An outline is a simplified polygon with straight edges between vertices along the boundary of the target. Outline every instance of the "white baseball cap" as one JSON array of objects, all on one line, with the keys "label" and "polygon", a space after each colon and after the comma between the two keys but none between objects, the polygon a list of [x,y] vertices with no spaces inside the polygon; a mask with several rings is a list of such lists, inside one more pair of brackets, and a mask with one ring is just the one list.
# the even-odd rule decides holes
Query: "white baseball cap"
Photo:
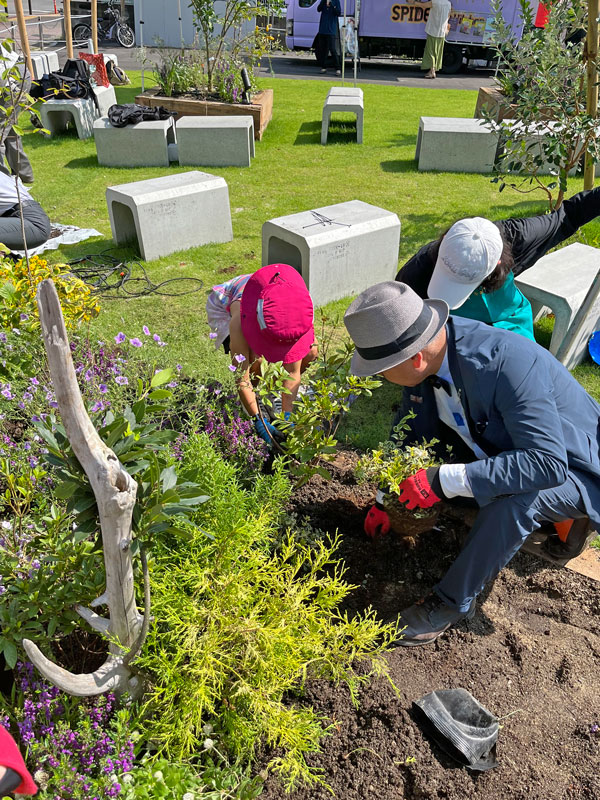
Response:
[{"label": "white baseball cap", "polygon": [[474,290],[493,272],[502,255],[503,243],[499,230],[494,223],[484,218],[475,217],[460,220],[453,225],[444,236],[441,242],[436,263],[428,288],[428,297],[434,299],[444,299],[451,309],[460,307]]}]

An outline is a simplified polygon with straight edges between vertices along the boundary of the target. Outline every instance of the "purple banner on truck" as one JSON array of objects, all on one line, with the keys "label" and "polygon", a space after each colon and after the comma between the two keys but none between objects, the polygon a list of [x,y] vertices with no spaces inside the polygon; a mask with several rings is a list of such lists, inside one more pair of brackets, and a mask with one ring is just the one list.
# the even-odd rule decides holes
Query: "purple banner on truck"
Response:
[{"label": "purple banner on truck", "polygon": [[[431,5],[429,1],[421,2],[417,0],[362,0],[360,10],[360,36],[368,37],[426,39],[425,26]],[[490,0],[456,0],[453,4],[449,20],[450,31],[447,37],[448,42],[484,44],[490,40],[493,31],[492,24],[493,14]],[[522,24],[516,0],[509,0],[504,3],[503,14],[517,36],[521,34]]]}]

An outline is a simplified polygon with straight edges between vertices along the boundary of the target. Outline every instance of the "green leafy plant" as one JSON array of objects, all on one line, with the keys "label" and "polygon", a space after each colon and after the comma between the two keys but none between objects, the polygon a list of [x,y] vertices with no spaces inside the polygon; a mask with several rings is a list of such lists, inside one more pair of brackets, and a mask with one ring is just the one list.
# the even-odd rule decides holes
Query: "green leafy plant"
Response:
[{"label": "green leafy plant", "polygon": [[[558,0],[549,4],[549,18],[545,28],[534,28],[532,6],[525,0],[518,0],[524,27],[523,37],[518,42],[503,14],[503,0],[497,0],[494,5],[495,44],[499,58],[500,87],[506,91],[515,119],[496,121],[495,114],[485,107],[482,113],[487,122],[500,134],[504,152],[494,168],[498,174],[493,180],[498,183],[501,191],[507,186],[524,193],[539,190],[544,191],[551,211],[560,206],[566,193],[569,174],[579,166],[587,151],[596,163],[600,158],[600,151],[597,139],[597,120],[586,113],[586,64],[589,54],[584,55],[584,41],[568,35],[587,28],[587,5],[581,0]],[[554,177],[549,181],[542,173],[549,172]],[[514,180],[514,174],[522,174],[522,179]]]},{"label": "green leafy plant", "polygon": [[204,88],[205,80],[204,67],[195,51],[178,51],[174,53],[162,47],[160,52],[160,59],[154,66],[153,75],[163,95],[170,97],[175,95],[200,92]]},{"label": "green leafy plant", "polygon": [[53,279],[60,301],[67,330],[72,330],[82,323],[87,322],[96,317],[99,312],[99,307],[96,296],[92,292],[90,286],[69,273],[67,265],[50,264],[43,258],[36,256],[29,259],[29,264],[24,258],[16,262],[7,258],[0,259],[0,330],[10,330],[21,326],[25,318],[35,330],[39,330],[39,318],[36,300],[37,287],[43,280]]},{"label": "green leafy plant", "polygon": [[250,777],[240,768],[224,763],[214,763],[209,758],[209,763],[195,766],[186,763],[175,763],[162,758],[155,759],[145,758],[129,773],[122,778],[121,800],[253,800],[258,797],[262,789],[262,780],[258,777]]},{"label": "green leafy plant", "polygon": [[[166,446],[177,438],[177,432],[161,426],[162,417],[168,410],[172,392],[164,387],[172,378],[172,369],[159,370],[147,383],[138,378],[135,401],[120,413],[108,412],[102,417],[100,413],[92,416],[100,437],[111,448],[130,475],[134,476],[138,484],[137,499],[133,514],[133,528],[137,537],[131,551],[136,552],[140,540],[151,542],[153,535],[159,532],[174,529],[175,517],[180,522],[191,517],[196,507],[208,499],[199,489],[197,481],[199,469],[178,468]],[[74,513],[76,526],[75,536],[78,541],[97,531],[99,525],[96,500],[86,475],[74,454],[63,427],[50,415],[46,420],[37,422],[35,427],[48,446],[47,462],[55,468],[55,473],[60,482],[56,488],[56,495],[67,502],[67,511]]]},{"label": "green leafy plant", "polygon": [[[279,749],[270,764],[289,788],[301,780],[313,784],[320,776],[304,760],[307,753],[316,751],[329,724],[309,708],[301,707],[290,698],[309,676],[347,683],[355,700],[358,687],[373,674],[388,674],[383,653],[396,636],[394,626],[381,626],[371,610],[352,619],[337,609],[352,587],[343,580],[343,569],[335,558],[336,541],[320,542],[313,547],[299,545],[289,538],[273,553],[279,520],[291,489],[280,464],[271,475],[258,475],[254,486],[243,490],[234,467],[217,454],[206,434],[192,435],[183,452],[183,464],[202,465],[201,485],[210,500],[198,509],[185,537],[158,536],[150,564],[154,622],[137,665],[153,678],[144,710],[144,733],[171,758],[184,760],[204,745],[206,723],[214,725],[221,754],[248,764],[260,742]],[[362,669],[356,672],[354,664],[362,662]]]},{"label": "green leafy plant", "polygon": [[[268,31],[263,31],[257,26],[251,29],[248,33],[242,34],[242,26],[251,22],[257,15],[264,12],[264,5],[258,0],[225,0],[221,14],[217,4],[209,0],[189,0],[193,10],[195,25],[201,40],[201,44],[206,72],[206,85],[209,92],[216,90],[216,77],[226,61],[241,65],[247,59],[251,68],[260,61],[261,56],[268,52],[274,39]],[[283,3],[270,3],[271,14],[285,7]]]},{"label": "green leafy plant", "polygon": [[[2,630],[0,648],[9,667],[15,667],[22,638],[45,639],[68,634],[74,629],[78,617],[72,609],[76,603],[88,603],[101,592],[104,578],[102,560],[93,543],[88,541],[77,541],[72,530],[72,518],[51,503],[45,512],[38,507],[37,515],[17,521],[0,520],[0,626]],[[0,499],[0,516],[4,515],[6,507]],[[6,469],[0,472],[0,482],[6,479]]]},{"label": "green leafy plant", "polygon": [[[335,436],[343,414],[348,411],[352,402],[361,395],[370,396],[375,388],[381,385],[381,381],[372,377],[358,377],[352,374],[350,368],[351,355],[354,349],[353,344],[347,341],[316,361],[303,376],[304,392],[298,395],[290,418],[287,422],[282,414],[278,414],[278,424],[285,435],[284,442],[276,446],[279,452],[284,455],[290,472],[295,478],[297,486],[303,484],[314,474],[331,477],[323,463],[335,459],[337,443]],[[272,398],[286,392],[284,382],[289,376],[281,364],[263,364],[261,368],[261,379],[255,391],[264,405],[272,404]]]},{"label": "green leafy plant", "polygon": [[375,449],[360,458],[356,468],[356,474],[359,481],[376,483],[382,490],[398,495],[400,483],[419,470],[438,465],[439,461],[433,451],[438,440],[424,441],[419,445],[407,445],[403,444],[410,426],[408,422],[416,416],[414,412],[410,412],[395,426],[392,438],[382,443]]}]

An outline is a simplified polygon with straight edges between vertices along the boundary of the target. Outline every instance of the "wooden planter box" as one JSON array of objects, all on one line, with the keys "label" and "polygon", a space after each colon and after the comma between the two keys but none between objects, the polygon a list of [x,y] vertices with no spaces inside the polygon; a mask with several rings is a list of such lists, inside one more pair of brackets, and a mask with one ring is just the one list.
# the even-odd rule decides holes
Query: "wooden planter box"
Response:
[{"label": "wooden planter box", "polygon": [[[493,116],[493,119],[498,122],[504,119],[515,119],[517,115],[516,105],[508,103],[505,96],[499,88],[491,87],[479,87],[477,102],[474,117],[477,118],[482,118],[482,108],[486,107]],[[542,109],[540,111],[538,120],[544,120],[552,119],[551,111]]]},{"label": "wooden planter box", "polygon": [[252,103],[248,105],[215,101],[207,101],[188,98],[176,98],[159,95],[159,87],[154,87],[135,97],[135,103],[151,107],[162,106],[169,110],[177,113],[176,120],[183,116],[206,116],[251,115],[254,120],[254,136],[256,140],[260,140],[272,116],[273,100],[273,90],[268,88],[252,95]]},{"label": "wooden planter box", "polygon": [[516,111],[515,106],[508,103],[505,96],[499,89],[492,87],[480,87],[479,89],[476,107],[474,115],[475,118],[482,118],[482,110],[485,106],[492,115],[496,122],[504,119],[514,119],[516,115]]}]

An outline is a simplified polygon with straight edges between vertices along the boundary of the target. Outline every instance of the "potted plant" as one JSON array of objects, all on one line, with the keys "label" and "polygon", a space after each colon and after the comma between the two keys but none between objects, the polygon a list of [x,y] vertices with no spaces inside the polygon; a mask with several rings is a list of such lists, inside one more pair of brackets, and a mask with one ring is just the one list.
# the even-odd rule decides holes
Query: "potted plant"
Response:
[{"label": "potted plant", "polygon": [[219,16],[213,2],[206,0],[192,0],[198,45],[197,50],[174,52],[164,50],[152,73],[158,85],[136,97],[136,103],[152,107],[163,106],[180,116],[249,115],[254,119],[255,138],[260,139],[272,116],[273,89],[258,90],[254,73],[262,57],[270,52],[274,40],[268,23],[264,29],[254,24],[255,15],[263,8],[254,0],[227,0],[223,4],[223,13]]},{"label": "potted plant", "polygon": [[383,505],[389,517],[392,528],[405,539],[410,546],[414,546],[415,536],[431,529],[439,516],[439,505],[429,509],[420,509],[410,510],[398,500],[399,487],[404,480],[421,469],[436,466],[440,463],[433,450],[438,440],[424,441],[418,445],[404,445],[410,421],[415,415],[411,412],[396,425],[391,439],[379,444],[377,448],[364,455],[357,464],[356,473],[359,482],[375,483],[384,493]]}]

